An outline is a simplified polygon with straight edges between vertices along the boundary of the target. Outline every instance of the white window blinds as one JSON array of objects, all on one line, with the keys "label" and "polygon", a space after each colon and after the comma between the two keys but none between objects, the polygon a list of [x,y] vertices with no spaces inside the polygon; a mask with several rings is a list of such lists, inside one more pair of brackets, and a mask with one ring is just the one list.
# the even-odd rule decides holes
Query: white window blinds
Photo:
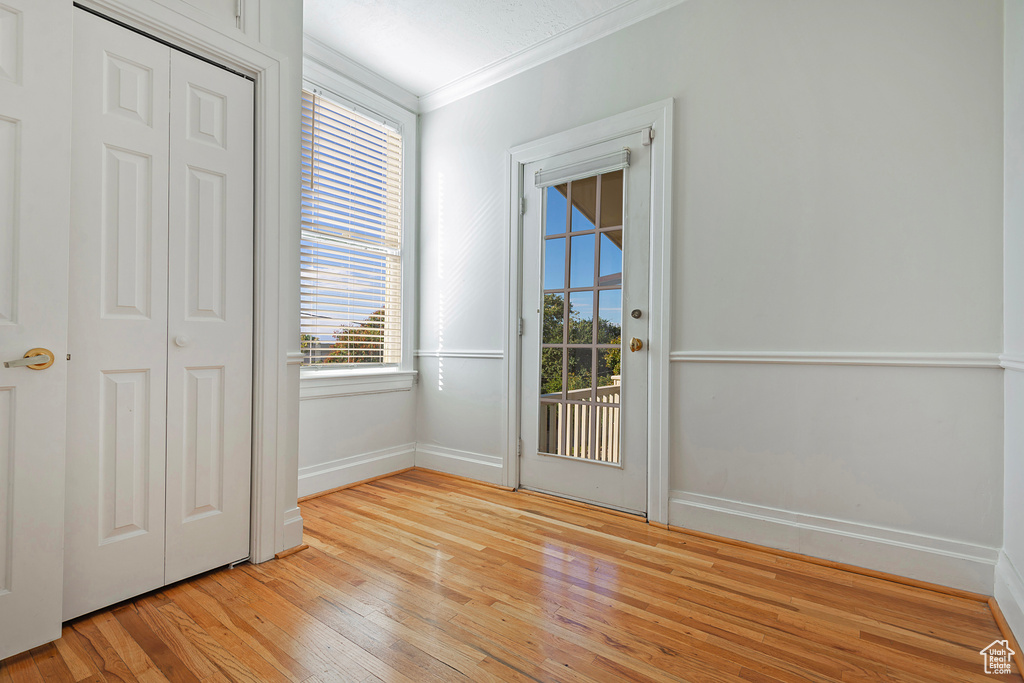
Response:
[{"label": "white window blinds", "polygon": [[302,107],[301,325],[303,364],[315,366],[352,363],[399,364],[401,355],[402,139],[398,130],[326,99],[321,93],[303,90]]}]

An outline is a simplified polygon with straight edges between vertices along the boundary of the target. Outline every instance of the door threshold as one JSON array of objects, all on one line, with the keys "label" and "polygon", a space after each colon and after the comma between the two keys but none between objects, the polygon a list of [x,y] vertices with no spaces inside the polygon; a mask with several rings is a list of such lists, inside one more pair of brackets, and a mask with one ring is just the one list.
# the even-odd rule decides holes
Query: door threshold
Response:
[{"label": "door threshold", "polygon": [[541,497],[557,499],[557,501],[586,508],[590,508],[600,512],[611,513],[637,520],[646,521],[647,516],[645,512],[640,512],[605,504],[598,503],[560,493],[548,491],[541,489],[524,487],[520,485],[516,491]]}]

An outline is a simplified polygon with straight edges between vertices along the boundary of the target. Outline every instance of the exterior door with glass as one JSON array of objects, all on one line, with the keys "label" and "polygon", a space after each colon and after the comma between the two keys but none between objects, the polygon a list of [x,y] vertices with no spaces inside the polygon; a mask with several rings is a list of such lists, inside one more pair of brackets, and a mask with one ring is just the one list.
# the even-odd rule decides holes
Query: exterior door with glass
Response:
[{"label": "exterior door with glass", "polygon": [[521,438],[520,487],[639,514],[647,513],[648,322],[650,241],[650,148],[640,144],[639,136],[630,135],[526,165],[522,247]]}]

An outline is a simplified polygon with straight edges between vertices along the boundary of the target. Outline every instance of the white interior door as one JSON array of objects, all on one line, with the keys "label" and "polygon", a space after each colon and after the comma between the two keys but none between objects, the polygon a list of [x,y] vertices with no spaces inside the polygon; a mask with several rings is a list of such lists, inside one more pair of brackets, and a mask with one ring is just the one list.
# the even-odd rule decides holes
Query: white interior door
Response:
[{"label": "white interior door", "polygon": [[253,246],[253,90],[249,81],[81,10],[75,16],[74,126],[72,163],[74,228],[72,232],[67,521],[64,619],[80,615],[248,555],[250,506]]},{"label": "white interior door", "polygon": [[73,109],[71,279],[67,492],[64,618],[69,619],[163,585],[167,305],[169,48],[79,9],[75,13]]},{"label": "white interior door", "polygon": [[171,55],[170,180],[170,259],[168,321],[170,341],[168,358],[166,583],[172,582],[249,556],[252,384],[253,262],[253,87],[250,81],[174,50]]},{"label": "white interior door", "polygon": [[30,348],[45,347],[53,352],[57,360],[45,370],[0,366],[0,659],[59,637],[61,622],[61,585],[63,528],[67,314],[67,261],[69,176],[71,4],[61,0],[0,0],[0,362],[21,359]]},{"label": "white interior door", "polygon": [[525,166],[526,211],[523,217],[522,274],[521,438],[520,486],[640,514],[647,512],[647,440],[650,223],[650,153],[636,134],[581,149]]}]

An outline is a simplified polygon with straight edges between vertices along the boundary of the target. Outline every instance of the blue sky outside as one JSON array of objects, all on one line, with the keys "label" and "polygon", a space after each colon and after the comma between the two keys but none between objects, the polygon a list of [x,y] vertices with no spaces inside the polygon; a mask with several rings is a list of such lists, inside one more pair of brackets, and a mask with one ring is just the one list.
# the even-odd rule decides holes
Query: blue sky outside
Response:
[{"label": "blue sky outside", "polygon": [[[595,283],[594,255],[596,243],[594,234],[573,236],[571,232],[594,229],[593,224],[574,205],[572,209],[571,230],[568,236],[544,239],[544,256],[543,281],[545,290],[559,290],[565,287],[565,253],[567,240],[570,240],[570,255],[569,286],[573,288],[580,287],[592,287]],[[566,233],[566,198],[555,186],[547,188],[544,232],[546,236],[562,235]],[[599,276],[607,276],[622,273],[622,253],[620,248],[611,241],[607,234],[600,234],[601,243]],[[600,317],[621,326],[621,289],[601,291],[597,304]],[[574,293],[569,296],[573,311],[582,319],[592,319],[595,303],[591,294]]]}]

